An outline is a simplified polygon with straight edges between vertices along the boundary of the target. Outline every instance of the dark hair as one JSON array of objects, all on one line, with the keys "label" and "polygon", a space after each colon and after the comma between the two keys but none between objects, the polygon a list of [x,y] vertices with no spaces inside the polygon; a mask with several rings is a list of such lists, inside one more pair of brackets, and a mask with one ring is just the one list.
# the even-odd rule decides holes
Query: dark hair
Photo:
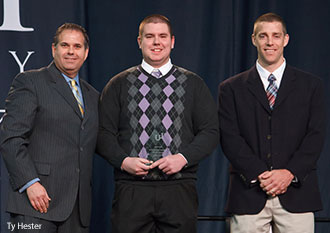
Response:
[{"label": "dark hair", "polygon": [[257,23],[264,22],[280,22],[282,25],[283,30],[284,34],[287,34],[286,24],[282,17],[274,13],[270,12],[262,15],[258,17],[254,23],[253,35],[254,33],[255,35],[256,27]]},{"label": "dark hair", "polygon": [[145,24],[152,23],[163,23],[167,24],[167,25],[169,29],[170,35],[173,36],[173,32],[171,24],[168,18],[162,15],[158,14],[153,14],[144,18],[141,22],[139,26],[139,36],[141,37],[143,33],[143,31]]},{"label": "dark hair", "polygon": [[53,39],[53,42],[55,46],[59,43],[59,37],[61,33],[65,30],[73,30],[78,31],[82,33],[84,37],[84,44],[85,48],[89,48],[89,38],[85,29],[81,26],[77,24],[71,23],[64,23],[64,24],[60,26],[57,30]]}]

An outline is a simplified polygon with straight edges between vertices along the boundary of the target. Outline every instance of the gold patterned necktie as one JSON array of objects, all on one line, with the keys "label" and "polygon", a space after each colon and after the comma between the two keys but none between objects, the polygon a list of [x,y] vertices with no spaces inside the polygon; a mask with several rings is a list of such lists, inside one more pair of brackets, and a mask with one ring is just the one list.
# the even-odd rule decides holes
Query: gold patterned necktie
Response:
[{"label": "gold patterned necktie", "polygon": [[72,88],[73,93],[76,100],[77,100],[78,106],[80,110],[82,116],[84,115],[84,111],[83,106],[81,99],[81,96],[77,87],[76,82],[76,81],[72,79],[71,81],[70,79],[70,81]]}]

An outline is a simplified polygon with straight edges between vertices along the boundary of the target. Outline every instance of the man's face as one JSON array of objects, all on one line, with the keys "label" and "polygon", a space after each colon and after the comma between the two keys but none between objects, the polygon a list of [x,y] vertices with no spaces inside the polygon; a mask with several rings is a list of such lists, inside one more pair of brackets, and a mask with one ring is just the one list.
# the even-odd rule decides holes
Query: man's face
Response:
[{"label": "man's face", "polygon": [[89,49],[84,47],[84,38],[83,34],[79,31],[73,30],[64,30],[59,36],[59,41],[57,45],[52,44],[52,54],[56,65],[59,70],[70,78],[74,78],[83,64],[87,57]]},{"label": "man's face", "polygon": [[288,44],[289,38],[288,34],[284,34],[282,24],[279,22],[273,21],[275,22],[260,22],[256,24],[255,31],[252,37],[252,42],[257,49],[258,53],[258,61],[264,68],[268,68],[272,71],[279,67],[283,61],[283,55],[284,47]]},{"label": "man's face", "polygon": [[142,51],[143,58],[148,64],[156,68],[158,68],[167,63],[169,59],[171,50],[174,46],[174,36],[171,37],[167,23],[148,23],[144,25],[144,26],[142,35],[138,37],[138,42],[139,46]]}]

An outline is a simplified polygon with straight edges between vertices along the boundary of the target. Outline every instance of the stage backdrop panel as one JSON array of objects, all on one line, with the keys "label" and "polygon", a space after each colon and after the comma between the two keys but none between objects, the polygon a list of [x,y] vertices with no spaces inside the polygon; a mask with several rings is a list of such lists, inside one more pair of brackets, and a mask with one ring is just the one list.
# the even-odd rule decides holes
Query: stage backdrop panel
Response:
[{"label": "stage backdrop panel", "polygon": [[[236,0],[164,0],[160,1],[148,0],[56,0],[0,0],[0,66],[1,70],[0,81],[0,116],[1,118],[5,99],[14,76],[21,71],[48,65],[52,59],[51,54],[52,38],[57,27],[66,22],[75,22],[86,27],[91,39],[90,55],[83,69],[88,81],[100,91],[112,76],[125,69],[141,62],[141,53],[136,42],[139,22],[148,14],[159,13],[168,16],[173,24],[176,41],[172,56],[172,62],[195,72],[203,78],[216,100],[218,84],[229,77],[252,66],[256,60],[256,51],[251,42],[252,24],[259,15],[271,11],[280,14],[286,20],[290,39],[289,44],[285,50],[285,57],[288,63],[320,76],[324,81],[326,89],[327,107],[330,108],[330,76],[329,72],[330,52],[330,38],[328,10],[330,6],[330,2],[319,0],[266,1],[252,0],[248,1]],[[219,146],[213,154],[201,162],[198,173],[199,215],[213,215],[224,216],[228,179],[228,163]],[[111,205],[114,189],[112,167],[99,156],[95,156],[93,177],[93,207],[91,233],[110,232],[110,223]],[[317,217],[330,217],[330,188],[329,184],[330,176],[328,169],[330,162],[330,129],[328,123],[328,136],[318,164],[319,180],[324,209],[316,214]],[[8,233],[8,216],[5,212],[5,205],[8,186],[7,172],[1,160],[1,191],[1,233]],[[225,233],[224,222],[203,222],[198,222],[198,233],[216,232]],[[330,223],[316,223],[316,233],[330,233]]]}]

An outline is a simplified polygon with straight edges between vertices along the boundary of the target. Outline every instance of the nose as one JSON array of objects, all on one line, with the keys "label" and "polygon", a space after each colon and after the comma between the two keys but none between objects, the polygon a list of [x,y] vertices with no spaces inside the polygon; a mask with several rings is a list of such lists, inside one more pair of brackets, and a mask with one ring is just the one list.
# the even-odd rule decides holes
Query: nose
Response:
[{"label": "nose", "polygon": [[268,37],[267,42],[268,45],[272,45],[273,44],[273,40],[272,37]]},{"label": "nose", "polygon": [[159,44],[159,38],[160,37],[156,36],[155,35],[153,43],[155,44]]},{"label": "nose", "polygon": [[74,53],[74,49],[73,46],[69,46],[68,50],[68,54],[73,54]]}]

